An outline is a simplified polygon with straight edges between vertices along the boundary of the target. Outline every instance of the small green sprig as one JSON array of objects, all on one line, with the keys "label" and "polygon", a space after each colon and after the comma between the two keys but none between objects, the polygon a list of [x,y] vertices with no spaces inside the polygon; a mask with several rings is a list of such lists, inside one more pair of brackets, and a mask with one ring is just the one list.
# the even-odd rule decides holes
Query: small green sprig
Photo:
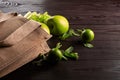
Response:
[{"label": "small green sprig", "polygon": [[93,44],[89,43],[83,43],[84,46],[88,48],[93,48],[95,46]]},{"label": "small green sprig", "polygon": [[55,64],[62,60],[66,60],[67,62],[68,59],[77,60],[79,57],[77,52],[73,52],[73,48],[74,49],[72,46],[66,49],[67,50],[63,50],[59,49],[63,46],[62,45],[61,43],[57,43],[56,47],[51,49],[46,55],[39,55],[38,58],[40,58],[32,63],[37,64],[35,65],[40,66],[44,63]]},{"label": "small green sprig", "polygon": [[81,36],[79,34],[74,31],[74,29],[69,29],[69,31],[60,36],[59,35],[59,39],[64,40],[73,36]]},{"label": "small green sprig", "polygon": [[77,60],[79,57],[78,53],[77,52],[73,52],[73,49],[75,49],[71,46],[65,50],[62,51],[63,55],[68,58],[71,59]]}]

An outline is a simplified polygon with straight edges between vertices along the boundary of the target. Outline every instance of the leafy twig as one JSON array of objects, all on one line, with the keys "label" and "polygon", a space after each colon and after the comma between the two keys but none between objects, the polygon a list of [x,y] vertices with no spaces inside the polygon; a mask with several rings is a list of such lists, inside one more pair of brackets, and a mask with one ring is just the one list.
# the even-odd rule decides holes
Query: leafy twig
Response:
[{"label": "leafy twig", "polygon": [[74,59],[77,60],[79,58],[78,53],[74,52],[73,51],[74,48],[72,46],[68,48],[64,51],[63,50],[63,55],[68,58],[70,59]]},{"label": "leafy twig", "polygon": [[64,40],[73,36],[81,36],[79,34],[74,31],[74,29],[69,29],[69,31],[65,33],[61,36],[58,37],[62,40]]}]

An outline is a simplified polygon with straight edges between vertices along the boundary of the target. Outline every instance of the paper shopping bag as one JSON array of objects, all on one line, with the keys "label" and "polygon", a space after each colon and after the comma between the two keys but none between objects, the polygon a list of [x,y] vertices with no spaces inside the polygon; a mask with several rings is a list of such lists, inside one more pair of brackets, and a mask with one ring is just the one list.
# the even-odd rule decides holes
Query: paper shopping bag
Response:
[{"label": "paper shopping bag", "polygon": [[[29,62],[38,57],[39,54],[44,54],[48,52],[49,52],[50,49],[47,43],[47,41],[51,36],[40,27],[41,26],[40,23],[36,22],[37,21],[28,20],[22,17],[22,18],[17,16],[17,17],[13,17],[6,20],[4,20],[9,22],[5,22],[3,20],[5,26],[2,25],[2,27],[1,26],[0,24],[0,29],[2,31],[1,29],[3,29],[3,31],[5,32],[1,32],[0,35],[1,46],[0,49],[0,78],[19,68]],[[19,22],[16,24],[15,22],[14,24],[15,20],[17,20],[14,18],[17,18],[18,21],[20,19],[21,25]],[[10,23],[9,20],[12,20],[10,19],[14,20],[14,21]],[[4,27],[9,28],[8,30],[4,30],[6,28],[2,28]],[[11,27],[15,26],[14,27],[16,28],[11,29]],[[12,25],[11,24],[12,23],[13,26],[6,26],[8,25]],[[2,34],[2,38],[1,36]],[[7,23],[7,25],[6,24]]]}]

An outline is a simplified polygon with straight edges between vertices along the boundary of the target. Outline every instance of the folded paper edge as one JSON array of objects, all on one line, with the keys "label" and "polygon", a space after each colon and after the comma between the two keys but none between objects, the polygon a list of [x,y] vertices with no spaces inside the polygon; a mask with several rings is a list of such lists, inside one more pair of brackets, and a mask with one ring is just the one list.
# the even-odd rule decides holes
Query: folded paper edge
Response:
[{"label": "folded paper edge", "polygon": [[[5,46],[11,46],[15,44],[20,41],[27,36],[36,29],[41,26],[38,22],[31,20],[30,20],[17,29],[12,33],[3,41],[2,45]],[[24,33],[21,32],[23,31]],[[28,25],[29,23],[29,27]],[[32,26],[33,26],[33,27],[32,28]],[[25,29],[23,29],[23,28],[24,28]],[[28,31],[25,31],[26,30]]]}]

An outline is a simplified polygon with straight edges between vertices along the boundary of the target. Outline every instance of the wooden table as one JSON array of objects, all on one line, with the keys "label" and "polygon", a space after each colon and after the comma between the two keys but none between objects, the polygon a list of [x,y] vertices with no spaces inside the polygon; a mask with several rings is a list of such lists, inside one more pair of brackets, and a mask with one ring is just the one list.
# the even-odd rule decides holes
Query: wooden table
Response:
[{"label": "wooden table", "polygon": [[28,11],[36,11],[42,13],[46,11],[50,14],[52,15],[59,14],[64,16],[67,17],[70,23],[70,27],[74,29],[90,28],[94,30],[95,34],[95,40],[91,43],[94,44],[94,48],[90,49],[86,48],[82,46],[79,40],[79,38],[73,37],[64,41],[61,42],[60,40],[53,38],[48,41],[48,43],[50,47],[54,47],[56,43],[60,41],[63,45],[63,50],[72,45],[76,49],[73,51],[75,51],[79,53],[79,60],[75,61],[70,60],[68,61],[62,61],[56,65],[54,66],[35,67],[29,63],[20,68],[6,76],[1,79],[2,80],[53,80],[120,80],[120,0],[3,0],[0,4],[0,9],[4,12],[17,12],[23,14],[24,14]]}]

